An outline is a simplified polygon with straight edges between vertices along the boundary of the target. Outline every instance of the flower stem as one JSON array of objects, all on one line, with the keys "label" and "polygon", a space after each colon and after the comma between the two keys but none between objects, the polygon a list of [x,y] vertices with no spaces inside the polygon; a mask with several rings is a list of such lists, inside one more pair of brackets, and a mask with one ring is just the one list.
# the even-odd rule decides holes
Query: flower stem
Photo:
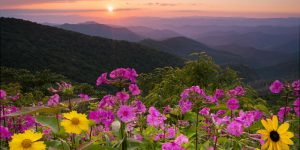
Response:
[{"label": "flower stem", "polygon": [[216,134],[216,137],[214,145],[214,150],[216,150],[218,140],[218,136]]},{"label": "flower stem", "polygon": [[56,118],[58,129],[58,131],[60,131],[60,127],[59,122],[58,113],[56,113]]},{"label": "flower stem", "polygon": [[68,102],[69,106],[68,106],[70,111],[72,111],[71,101],[69,97],[68,99]]},{"label": "flower stem", "polygon": [[125,123],[121,122],[121,128],[120,133],[121,131],[121,137],[123,141],[122,140],[121,150],[127,150],[127,139],[125,129]]},{"label": "flower stem", "polygon": [[91,126],[90,129],[89,140],[91,141],[92,134],[93,126]]},{"label": "flower stem", "polygon": [[196,150],[198,149],[198,129],[199,115],[199,108],[197,111],[196,125],[196,137],[195,142],[196,146]]},{"label": "flower stem", "polygon": [[286,94],[285,105],[284,115],[283,122],[284,122],[286,117],[287,111],[288,101],[289,93]]}]

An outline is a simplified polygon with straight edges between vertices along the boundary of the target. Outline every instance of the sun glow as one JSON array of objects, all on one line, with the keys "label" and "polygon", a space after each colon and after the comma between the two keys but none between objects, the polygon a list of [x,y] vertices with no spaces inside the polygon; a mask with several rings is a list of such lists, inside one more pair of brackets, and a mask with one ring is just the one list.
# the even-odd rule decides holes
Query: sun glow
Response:
[{"label": "sun glow", "polygon": [[113,12],[114,10],[113,5],[112,7],[111,5],[107,7],[108,12]]}]

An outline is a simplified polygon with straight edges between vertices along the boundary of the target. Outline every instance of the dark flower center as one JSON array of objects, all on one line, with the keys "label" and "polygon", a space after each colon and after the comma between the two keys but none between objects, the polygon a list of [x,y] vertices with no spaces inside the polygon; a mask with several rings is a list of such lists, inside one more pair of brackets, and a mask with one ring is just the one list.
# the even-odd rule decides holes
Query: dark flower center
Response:
[{"label": "dark flower center", "polygon": [[272,141],[276,142],[279,141],[280,137],[277,131],[271,131],[270,133],[270,137]]},{"label": "dark flower center", "polygon": [[79,119],[77,118],[72,118],[71,120],[72,124],[77,125],[79,124]]},{"label": "dark flower center", "polygon": [[124,111],[123,114],[123,116],[128,116],[128,112],[126,111]]},{"label": "dark flower center", "polygon": [[23,143],[21,143],[23,148],[27,148],[31,147],[32,143],[33,142],[29,139],[26,139],[21,142]]}]

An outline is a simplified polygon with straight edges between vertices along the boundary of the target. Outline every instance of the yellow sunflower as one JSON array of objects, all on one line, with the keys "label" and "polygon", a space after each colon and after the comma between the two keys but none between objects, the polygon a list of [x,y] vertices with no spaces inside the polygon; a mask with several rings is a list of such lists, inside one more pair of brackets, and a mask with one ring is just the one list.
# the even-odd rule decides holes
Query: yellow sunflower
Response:
[{"label": "yellow sunflower", "polygon": [[289,129],[289,123],[286,123],[286,122],[282,124],[278,127],[278,120],[277,116],[273,116],[272,119],[262,120],[261,121],[262,124],[266,130],[259,130],[256,132],[262,135],[262,140],[267,140],[263,146],[262,145],[262,149],[264,149],[268,148],[268,150],[289,150],[289,145],[293,145],[294,144],[292,140],[289,138],[291,138],[295,135],[291,132],[286,131]]},{"label": "yellow sunflower", "polygon": [[23,134],[15,134],[12,136],[12,140],[9,142],[9,146],[10,150],[45,150],[46,148],[46,146],[43,141],[37,141],[42,138],[43,134],[41,133],[34,133],[34,132],[30,130],[26,130]]},{"label": "yellow sunflower", "polygon": [[76,111],[73,111],[69,113],[64,113],[63,115],[66,119],[61,122],[61,124],[64,128],[67,133],[72,133],[79,134],[83,131],[87,131],[89,128],[89,120],[88,120],[86,115],[84,114],[77,113]]}]

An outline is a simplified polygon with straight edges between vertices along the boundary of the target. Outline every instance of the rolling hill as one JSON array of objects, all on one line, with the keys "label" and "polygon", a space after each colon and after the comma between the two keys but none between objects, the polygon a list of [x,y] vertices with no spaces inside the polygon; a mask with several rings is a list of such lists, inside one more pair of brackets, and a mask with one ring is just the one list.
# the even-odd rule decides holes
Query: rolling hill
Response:
[{"label": "rolling hill", "polygon": [[[299,79],[300,74],[299,71],[300,62],[299,64],[299,58],[293,58],[293,59],[280,63],[273,65],[257,69],[257,72],[260,72],[260,77],[264,79],[274,79],[272,80],[279,79],[290,79],[288,80],[295,79]],[[298,55],[299,57],[299,53],[295,53],[296,57]]]},{"label": "rolling hill", "polygon": [[288,42],[293,41],[297,39],[298,35],[297,33],[289,34],[266,33],[257,31],[253,32],[250,31],[246,33],[240,33],[236,31],[215,31],[203,34],[202,34],[194,38],[198,41],[200,41],[211,46],[229,45],[232,44],[245,46],[252,47],[259,49],[267,50],[273,47],[279,46]]},{"label": "rolling hill", "polygon": [[28,21],[10,18],[5,18],[1,17],[1,66],[28,69],[32,71],[36,71],[46,69],[62,74],[73,80],[80,82],[85,82],[94,83],[97,77],[100,73],[120,67],[131,67],[136,69],[139,73],[144,72],[148,72],[158,67],[171,66],[179,66],[183,64],[183,60],[178,57],[137,44],[124,41],[118,41],[97,37],[89,36],[71,31],[67,31],[59,28],[42,25]]},{"label": "rolling hill", "polygon": [[213,57],[216,62],[220,64],[227,64],[231,63],[235,64],[244,62],[240,59],[240,56],[227,52],[216,50],[207,46],[206,45],[191,39],[184,37],[176,37],[172,38],[160,41],[157,41],[149,39],[144,40],[140,42],[142,44],[146,46],[156,48],[156,49],[170,53],[186,59],[192,59],[196,58],[190,55],[191,53],[200,52],[205,52],[209,55]]},{"label": "rolling hill", "polygon": [[99,24],[95,22],[84,22],[86,23],[72,24],[66,24],[58,25],[57,27],[67,30],[73,31],[88,35],[101,37],[118,40],[124,40],[133,42],[137,42],[143,39],[144,38],[131,31],[126,28],[122,27],[117,27],[101,24]]},{"label": "rolling hill", "polygon": [[137,34],[142,36],[146,39],[148,38],[156,40],[164,40],[166,39],[180,36],[180,34],[174,31],[166,29],[155,29],[147,27],[141,26],[133,26],[131,27],[127,27],[128,29]]},{"label": "rolling hill", "polygon": [[293,55],[280,52],[276,52],[266,51],[262,50],[247,46],[243,46],[232,44],[230,45],[225,45],[214,47],[215,48],[223,51],[228,52],[241,56],[246,63],[247,64],[252,67],[256,68],[269,66],[278,64],[279,63],[289,60]]}]

